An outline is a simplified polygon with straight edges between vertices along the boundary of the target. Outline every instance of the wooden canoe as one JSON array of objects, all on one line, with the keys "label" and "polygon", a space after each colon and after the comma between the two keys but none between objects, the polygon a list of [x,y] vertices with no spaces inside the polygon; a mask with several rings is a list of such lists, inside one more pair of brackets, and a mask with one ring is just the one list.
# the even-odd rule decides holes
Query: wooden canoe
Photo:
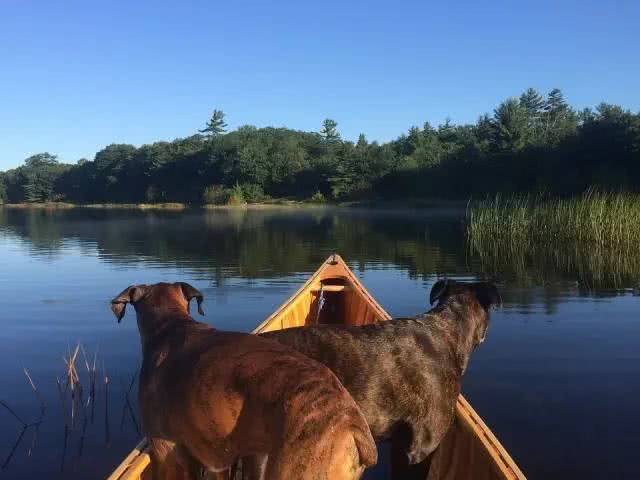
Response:
[{"label": "wooden canoe", "polygon": [[[334,255],[327,260],[296,293],[252,332],[257,333],[293,327],[323,323],[338,323],[352,325],[362,325],[391,320],[390,316],[375,300],[359,281],[340,256]],[[522,480],[526,478],[488,427],[461,394],[457,402],[455,421],[440,446],[432,462],[428,480]],[[150,458],[147,452],[146,440],[142,440],[106,480],[145,480],[150,477]]]}]

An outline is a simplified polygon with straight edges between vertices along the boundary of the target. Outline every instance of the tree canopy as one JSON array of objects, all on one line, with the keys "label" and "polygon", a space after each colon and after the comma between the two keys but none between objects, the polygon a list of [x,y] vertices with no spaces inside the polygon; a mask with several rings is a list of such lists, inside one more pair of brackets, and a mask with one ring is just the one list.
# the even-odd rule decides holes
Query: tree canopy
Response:
[{"label": "tree canopy", "polygon": [[560,90],[554,89],[545,96],[529,88],[518,97],[508,98],[494,109],[493,113],[481,115],[475,123],[459,125],[448,120],[436,127],[427,122],[422,127],[414,126],[396,139],[386,143],[370,142],[362,133],[355,143],[341,138],[336,120],[325,119],[319,132],[307,132],[283,128],[244,126],[225,133],[224,112],[215,109],[204,130],[190,137],[145,145],[111,144],[97,152],[93,160],[82,159],[73,164],[60,163],[54,154],[42,153],[27,158],[22,166],[0,173],[0,202],[36,202],[62,200],[80,203],[113,202],[220,202],[235,198],[257,201],[270,197],[341,200],[362,199],[465,198],[502,192],[509,193],[543,192],[564,196],[576,194],[588,189],[640,191],[640,114],[606,103],[578,112],[569,105]]}]

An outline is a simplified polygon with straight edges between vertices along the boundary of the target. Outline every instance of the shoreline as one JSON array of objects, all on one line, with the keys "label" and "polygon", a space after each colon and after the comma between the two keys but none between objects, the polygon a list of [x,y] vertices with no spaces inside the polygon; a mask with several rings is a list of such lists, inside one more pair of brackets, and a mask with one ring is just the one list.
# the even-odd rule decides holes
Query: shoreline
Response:
[{"label": "shoreline", "polygon": [[153,204],[145,203],[113,203],[77,204],[66,202],[0,203],[0,208],[31,210],[62,210],[77,209],[128,210],[153,210],[180,211],[197,209],[202,210],[264,209],[277,208],[361,208],[394,209],[410,209],[439,208],[446,207],[456,209],[467,208],[468,200],[460,200],[416,199],[403,201],[380,201],[372,200],[360,201],[315,203],[302,201],[288,200],[276,200],[264,202],[229,205],[201,204],[191,204],[171,202]]}]

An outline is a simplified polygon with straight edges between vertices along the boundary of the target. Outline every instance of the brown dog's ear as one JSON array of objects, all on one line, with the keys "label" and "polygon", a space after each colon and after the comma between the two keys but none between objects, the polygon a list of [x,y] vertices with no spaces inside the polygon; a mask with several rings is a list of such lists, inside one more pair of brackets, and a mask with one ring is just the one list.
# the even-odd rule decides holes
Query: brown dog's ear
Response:
[{"label": "brown dog's ear", "polygon": [[127,303],[134,303],[140,300],[146,293],[148,288],[147,285],[133,285],[128,287],[117,296],[111,300],[111,309],[118,321],[119,324],[125,313]]},{"label": "brown dog's ear", "polygon": [[187,309],[189,312],[189,303],[192,298],[196,298],[197,304],[197,309],[199,314],[205,316],[204,312],[201,306],[204,298],[202,293],[198,290],[189,284],[184,282],[179,282],[178,284],[180,287],[184,296],[188,302]]},{"label": "brown dog's ear", "polygon": [[485,310],[489,310],[491,306],[495,306],[502,307],[502,299],[500,294],[496,286],[492,283],[487,282],[483,282],[475,285],[475,290],[476,296],[479,302]]},{"label": "brown dog's ear", "polygon": [[433,285],[430,294],[430,304],[432,305],[438,300],[443,297],[449,285],[449,279],[440,279]]}]

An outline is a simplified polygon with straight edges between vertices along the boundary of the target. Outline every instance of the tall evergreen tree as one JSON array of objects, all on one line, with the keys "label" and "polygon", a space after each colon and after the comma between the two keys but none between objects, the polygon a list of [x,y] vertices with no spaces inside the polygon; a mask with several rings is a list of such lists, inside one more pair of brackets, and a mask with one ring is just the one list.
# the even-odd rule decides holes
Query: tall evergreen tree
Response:
[{"label": "tall evergreen tree", "polygon": [[326,142],[335,142],[340,140],[340,135],[337,131],[337,127],[338,123],[331,119],[328,118],[323,121],[321,131],[320,129],[320,134]]},{"label": "tall evergreen tree", "polygon": [[494,128],[493,121],[489,115],[485,113],[479,117],[475,126],[476,134],[478,141],[483,142],[489,145],[493,140],[494,132]]},{"label": "tall evergreen tree", "polygon": [[528,88],[520,97],[520,102],[523,107],[528,111],[529,115],[534,117],[540,115],[542,111],[545,106],[545,101],[541,95],[533,88]]},{"label": "tall evergreen tree", "polygon": [[543,124],[543,137],[545,142],[551,145],[555,145],[565,137],[575,132],[578,121],[576,114],[569,106],[565,100],[561,90],[555,88],[549,92],[543,108],[542,122]]},{"label": "tall evergreen tree", "polygon": [[504,102],[495,109],[493,122],[497,147],[501,150],[515,152],[521,150],[526,145],[527,123],[527,112],[517,99],[511,98]]},{"label": "tall evergreen tree", "polygon": [[406,140],[408,144],[408,148],[404,151],[408,154],[412,153],[419,148],[422,143],[423,136],[422,132],[420,128],[415,126],[410,127]]},{"label": "tall evergreen tree", "polygon": [[212,114],[204,129],[198,131],[202,133],[211,138],[215,137],[224,133],[227,126],[224,120],[225,116],[224,111],[215,109]]},{"label": "tall evergreen tree", "polygon": [[526,110],[527,118],[527,143],[538,143],[540,139],[541,129],[541,117],[543,113],[545,105],[545,101],[541,95],[533,88],[528,88],[520,97],[520,105]]},{"label": "tall evergreen tree", "polygon": [[543,109],[547,112],[560,112],[568,109],[568,105],[564,98],[564,96],[560,89],[554,87],[549,93]]}]

